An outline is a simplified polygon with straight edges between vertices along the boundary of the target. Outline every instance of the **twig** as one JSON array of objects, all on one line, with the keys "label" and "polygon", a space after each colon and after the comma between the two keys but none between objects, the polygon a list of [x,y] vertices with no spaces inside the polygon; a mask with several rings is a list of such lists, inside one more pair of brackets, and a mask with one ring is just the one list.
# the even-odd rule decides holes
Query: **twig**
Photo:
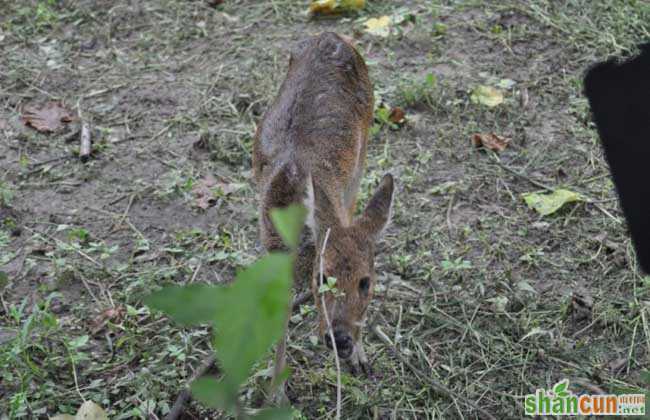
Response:
[{"label": "twig", "polygon": [[118,225],[122,225],[126,219],[134,201],[136,193],[132,194],[130,198],[126,208],[122,215],[121,219],[119,220]]},{"label": "twig", "polygon": [[79,387],[77,374],[76,371],[76,366],[71,352],[69,346],[65,342],[65,346],[69,356],[72,367],[72,370],[75,387],[76,391],[85,404],[86,400],[81,392]]},{"label": "twig", "polygon": [[451,214],[455,197],[455,192],[453,192],[449,200],[449,202],[446,214],[446,219],[449,232],[449,236],[451,240],[453,233],[453,226],[451,220]]},{"label": "twig", "polygon": [[[53,158],[40,162],[35,163],[31,165],[34,169],[38,168],[41,166],[60,161],[68,160],[73,158],[73,156],[71,155],[64,155],[66,156],[61,156]],[[36,171],[31,171],[34,172]]]},{"label": "twig", "polygon": [[295,298],[292,304],[292,310],[294,311],[300,307],[300,306],[308,301],[312,295],[312,291],[306,291],[308,292],[304,292]]},{"label": "twig", "polygon": [[492,420],[496,420],[496,418],[484,409],[479,407],[472,402],[458,395],[457,395],[444,385],[429,376],[424,374],[398,352],[395,346],[377,324],[372,329],[373,333],[381,340],[382,340],[394,357],[400,360],[405,365],[418,377],[425,378],[432,388],[452,400],[457,400],[480,413],[485,418]]},{"label": "twig", "polygon": [[199,262],[199,263],[196,268],[189,282],[190,284],[194,283],[195,280],[202,266],[202,262]]},{"label": "twig", "polygon": [[[341,384],[341,376],[340,361],[338,355],[334,334],[325,303],[324,292],[321,297],[322,310],[325,318],[330,338],[335,359],[335,363],[337,371],[337,396],[336,419],[340,420],[341,416],[341,405],[342,401]],[[330,232],[330,228],[327,229],[320,254],[319,270],[321,282],[322,282],[324,277],[323,258]]]},{"label": "twig", "polygon": [[192,376],[188,382],[188,386],[179,394],[173,405],[171,409],[165,418],[165,420],[174,420],[178,419],[183,412],[184,406],[191,398],[191,394],[189,389],[189,385],[195,380],[206,373],[216,362],[216,358],[214,354],[210,355],[199,368]]},{"label": "twig", "polygon": [[82,162],[87,162],[90,156],[92,150],[91,147],[91,134],[90,125],[86,122],[82,122],[81,129],[80,142],[79,157]]},{"label": "twig", "polygon": [[535,180],[505,165],[500,162],[495,160],[494,162],[499,166],[508,172],[521,178],[536,186],[546,190],[554,193],[555,189],[545,184]]}]

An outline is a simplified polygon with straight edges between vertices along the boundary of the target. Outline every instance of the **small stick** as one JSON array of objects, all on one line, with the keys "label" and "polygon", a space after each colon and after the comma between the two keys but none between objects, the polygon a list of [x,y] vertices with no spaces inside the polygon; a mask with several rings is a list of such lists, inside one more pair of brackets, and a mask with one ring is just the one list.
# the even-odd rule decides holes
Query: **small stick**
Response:
[{"label": "small stick", "polygon": [[[172,408],[169,412],[165,418],[165,420],[174,420],[178,419],[183,412],[184,406],[190,399],[191,395],[189,388],[190,387],[186,387],[178,396]],[[216,358],[214,354],[213,354],[204,361],[204,362],[187,383],[191,384],[193,381],[202,376],[215,364]]]},{"label": "small stick", "polygon": [[[337,420],[341,420],[341,406],[342,398],[341,387],[342,389],[341,380],[341,375],[340,362],[332,326],[326,309],[324,294],[321,294],[321,299],[322,309],[326,322],[334,354],[337,373],[337,395],[336,418]],[[324,277],[323,262],[323,258],[330,232],[329,227],[325,235],[322,248],[320,254],[320,264],[319,268],[321,283]]]},{"label": "small stick", "polygon": [[450,239],[452,239],[453,233],[453,225],[451,221],[451,214],[453,207],[454,199],[456,194],[457,193],[453,192],[449,200],[448,206],[446,214],[446,218],[449,234]]},{"label": "small stick", "polygon": [[90,126],[87,122],[83,122],[81,128],[80,143],[80,147],[79,156],[81,161],[85,163],[89,160],[92,151],[91,142],[91,133]]},{"label": "small stick", "polygon": [[294,311],[299,308],[302,304],[306,303],[310,299],[312,295],[312,291],[306,291],[308,292],[304,292],[298,296],[295,297],[293,302],[292,305],[292,310]]}]

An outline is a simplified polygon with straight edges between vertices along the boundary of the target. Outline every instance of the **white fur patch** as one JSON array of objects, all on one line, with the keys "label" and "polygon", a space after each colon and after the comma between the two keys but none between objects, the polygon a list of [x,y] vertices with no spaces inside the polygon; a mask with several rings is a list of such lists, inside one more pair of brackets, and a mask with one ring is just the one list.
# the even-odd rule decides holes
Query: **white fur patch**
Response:
[{"label": "white fur patch", "polygon": [[311,174],[310,173],[307,180],[306,191],[303,203],[308,212],[306,219],[306,224],[310,229],[314,238],[316,238],[317,233],[317,229],[314,212],[315,213],[314,207],[315,203],[314,192]]}]

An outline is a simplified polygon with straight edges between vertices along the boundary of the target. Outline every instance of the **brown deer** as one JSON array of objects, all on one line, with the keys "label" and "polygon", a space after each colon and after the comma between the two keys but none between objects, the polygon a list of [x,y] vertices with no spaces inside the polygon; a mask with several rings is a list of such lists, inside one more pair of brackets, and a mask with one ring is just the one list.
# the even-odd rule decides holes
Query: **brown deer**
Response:
[{"label": "brown deer", "polygon": [[[332,327],[337,352],[340,358],[350,360],[355,370],[360,367],[367,372],[368,364],[362,345],[361,328],[367,308],[372,297],[375,280],[374,265],[374,246],[390,217],[394,186],[392,175],[385,175],[376,192],[361,215],[354,217],[357,194],[365,163],[369,127],[373,120],[373,92],[364,60],[350,44],[334,33],[323,33],[300,42],[291,52],[288,72],[277,96],[258,126],[254,141],[253,168],[260,199],[261,240],[266,249],[271,251],[283,248],[282,240],[270,221],[269,210],[303,202],[309,212],[294,270],[296,282],[309,280],[320,316],[320,332],[329,348],[333,347],[322,311],[326,311]],[[317,291],[329,276],[336,278],[337,293],[326,292],[324,309],[321,304],[321,296]],[[283,369],[283,354],[276,362],[276,373]],[[319,270],[321,253],[323,254],[324,279]],[[329,232],[326,248],[322,250],[324,236]],[[280,343],[278,354],[283,352],[285,343]]]}]

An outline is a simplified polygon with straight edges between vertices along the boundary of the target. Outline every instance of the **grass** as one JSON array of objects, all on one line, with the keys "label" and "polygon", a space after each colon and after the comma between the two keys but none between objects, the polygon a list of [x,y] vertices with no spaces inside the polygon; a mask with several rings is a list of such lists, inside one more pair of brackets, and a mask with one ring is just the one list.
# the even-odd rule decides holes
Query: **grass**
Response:
[{"label": "grass", "polygon": [[[430,377],[500,418],[520,418],[524,395],[568,377],[573,391],[648,389],[640,373],[650,364],[650,280],[639,272],[582,90],[581,77],[589,64],[614,54],[630,55],[650,31],[650,7],[643,1],[437,1],[410,1],[400,4],[414,15],[386,40],[363,35],[357,43],[367,62],[376,91],[387,106],[404,108],[408,122],[401,128],[378,119],[360,195],[364,201],[383,174],[391,171],[399,182],[394,220],[379,248],[376,266],[380,279],[368,319],[367,352],[379,377],[372,380],[343,373],[343,418],[478,418],[460,399],[443,396],[429,384]],[[228,1],[215,9],[200,1],[146,0],[134,6],[33,0],[0,3],[0,129],[8,140],[0,143],[0,272],[0,352],[0,412],[10,418],[42,418],[62,412],[74,413],[85,397],[107,408],[112,418],[162,418],[185,382],[210,351],[206,328],[182,329],[142,305],[142,297],[166,283],[229,282],[237,269],[260,256],[255,196],[250,183],[250,148],[255,124],[276,93],[286,70],[289,45],[308,34],[331,30],[350,35],[362,29],[361,20],[398,11],[393,1],[373,1],[357,16],[307,22],[301,1]],[[288,395],[303,418],[330,418],[335,408],[335,374],[333,357],[317,341],[312,302],[294,314],[290,325],[289,364],[293,368]],[[46,136],[20,126],[19,109],[26,103],[58,99],[71,108],[80,106],[84,115],[98,130],[94,160],[83,166],[75,159],[76,141],[65,141],[71,131]],[[525,206],[520,194],[539,190],[541,184],[578,191],[597,202],[571,205],[552,216],[541,218]],[[194,188],[208,173],[223,183],[248,185],[229,194],[219,194],[208,210],[197,209]],[[468,98],[475,85],[496,85],[502,78],[515,81],[500,106],[485,109]],[[513,139],[510,147],[499,156],[470,148],[470,135],[490,131]],[[241,396],[244,406],[260,405],[269,370],[262,364]],[[189,412],[197,418],[214,415],[193,402]]]}]

